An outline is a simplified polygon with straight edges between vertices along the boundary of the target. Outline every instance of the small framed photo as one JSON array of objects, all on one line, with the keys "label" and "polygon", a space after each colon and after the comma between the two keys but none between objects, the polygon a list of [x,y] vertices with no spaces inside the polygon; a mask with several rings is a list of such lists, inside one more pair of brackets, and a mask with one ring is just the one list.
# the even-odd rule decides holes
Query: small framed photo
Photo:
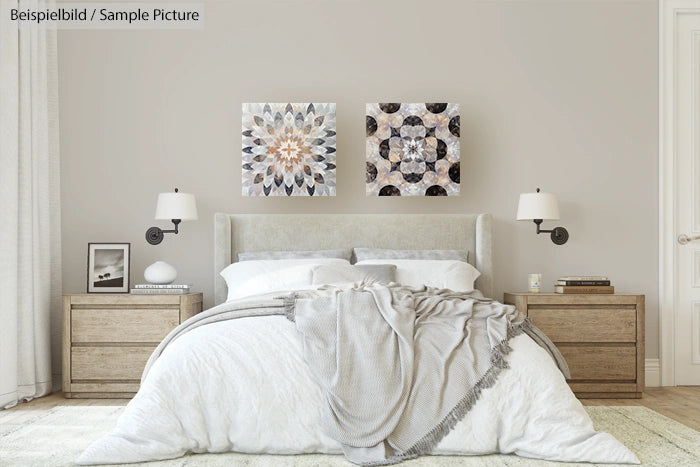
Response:
[{"label": "small framed photo", "polygon": [[130,281],[130,243],[88,243],[87,293],[128,293]]}]

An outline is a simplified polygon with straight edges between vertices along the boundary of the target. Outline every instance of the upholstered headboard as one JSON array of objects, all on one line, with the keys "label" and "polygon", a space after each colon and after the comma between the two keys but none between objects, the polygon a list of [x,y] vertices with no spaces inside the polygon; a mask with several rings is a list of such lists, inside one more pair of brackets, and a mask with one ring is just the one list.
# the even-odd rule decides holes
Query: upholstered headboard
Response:
[{"label": "upholstered headboard", "polygon": [[214,245],[215,305],[224,302],[227,296],[227,285],[218,273],[236,260],[239,252],[282,250],[304,250],[350,248],[357,247],[404,249],[464,249],[469,251],[469,262],[482,272],[475,285],[486,296],[490,297],[492,293],[492,218],[490,214],[457,215],[417,214],[236,214],[215,213],[215,247]]}]

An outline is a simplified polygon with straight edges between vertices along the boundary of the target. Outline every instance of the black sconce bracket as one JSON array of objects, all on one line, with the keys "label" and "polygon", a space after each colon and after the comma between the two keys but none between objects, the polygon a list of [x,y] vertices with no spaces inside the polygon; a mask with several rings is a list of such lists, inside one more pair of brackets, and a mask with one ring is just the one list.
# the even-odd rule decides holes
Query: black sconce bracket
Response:
[{"label": "black sconce bracket", "polygon": [[165,233],[171,233],[178,234],[178,226],[182,219],[172,219],[175,228],[170,230],[164,230],[158,227],[152,227],[147,230],[145,237],[148,243],[152,245],[156,245],[162,242]]},{"label": "black sconce bracket", "polygon": [[534,219],[533,221],[537,227],[536,234],[545,233],[550,233],[550,237],[553,243],[557,245],[563,245],[568,241],[569,237],[568,231],[563,227],[556,227],[551,230],[544,230],[539,228],[544,219]]}]

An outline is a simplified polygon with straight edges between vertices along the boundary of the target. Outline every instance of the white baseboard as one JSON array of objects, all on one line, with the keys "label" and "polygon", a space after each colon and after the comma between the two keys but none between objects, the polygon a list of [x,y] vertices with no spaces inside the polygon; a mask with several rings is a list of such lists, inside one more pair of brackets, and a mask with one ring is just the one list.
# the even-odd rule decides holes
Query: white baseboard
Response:
[{"label": "white baseboard", "polygon": [[645,361],[645,387],[661,387],[660,364],[660,360],[657,358],[646,358]]}]

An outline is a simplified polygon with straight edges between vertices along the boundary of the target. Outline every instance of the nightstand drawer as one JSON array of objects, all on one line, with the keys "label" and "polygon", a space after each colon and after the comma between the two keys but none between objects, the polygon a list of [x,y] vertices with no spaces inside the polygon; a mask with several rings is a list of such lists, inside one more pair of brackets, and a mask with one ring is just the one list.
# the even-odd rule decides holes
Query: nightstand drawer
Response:
[{"label": "nightstand drawer", "polygon": [[574,308],[564,309],[531,307],[528,311],[528,316],[534,324],[548,336],[554,343],[571,342],[627,342],[632,343],[636,342],[636,310],[632,308],[625,309],[621,308]]},{"label": "nightstand drawer", "polygon": [[110,347],[106,346],[100,347],[72,347],[71,364],[71,380],[124,380],[139,381],[146,363],[156,346],[144,346],[132,347],[128,346],[118,347]]},{"label": "nightstand drawer", "polygon": [[83,343],[90,342],[101,343],[106,342],[159,343],[180,321],[178,308],[167,309],[125,309],[72,309],[71,314],[71,336],[72,342]]},{"label": "nightstand drawer", "polygon": [[632,345],[564,345],[558,344],[557,346],[569,366],[572,381],[635,381],[637,376],[636,371],[636,347]]}]

